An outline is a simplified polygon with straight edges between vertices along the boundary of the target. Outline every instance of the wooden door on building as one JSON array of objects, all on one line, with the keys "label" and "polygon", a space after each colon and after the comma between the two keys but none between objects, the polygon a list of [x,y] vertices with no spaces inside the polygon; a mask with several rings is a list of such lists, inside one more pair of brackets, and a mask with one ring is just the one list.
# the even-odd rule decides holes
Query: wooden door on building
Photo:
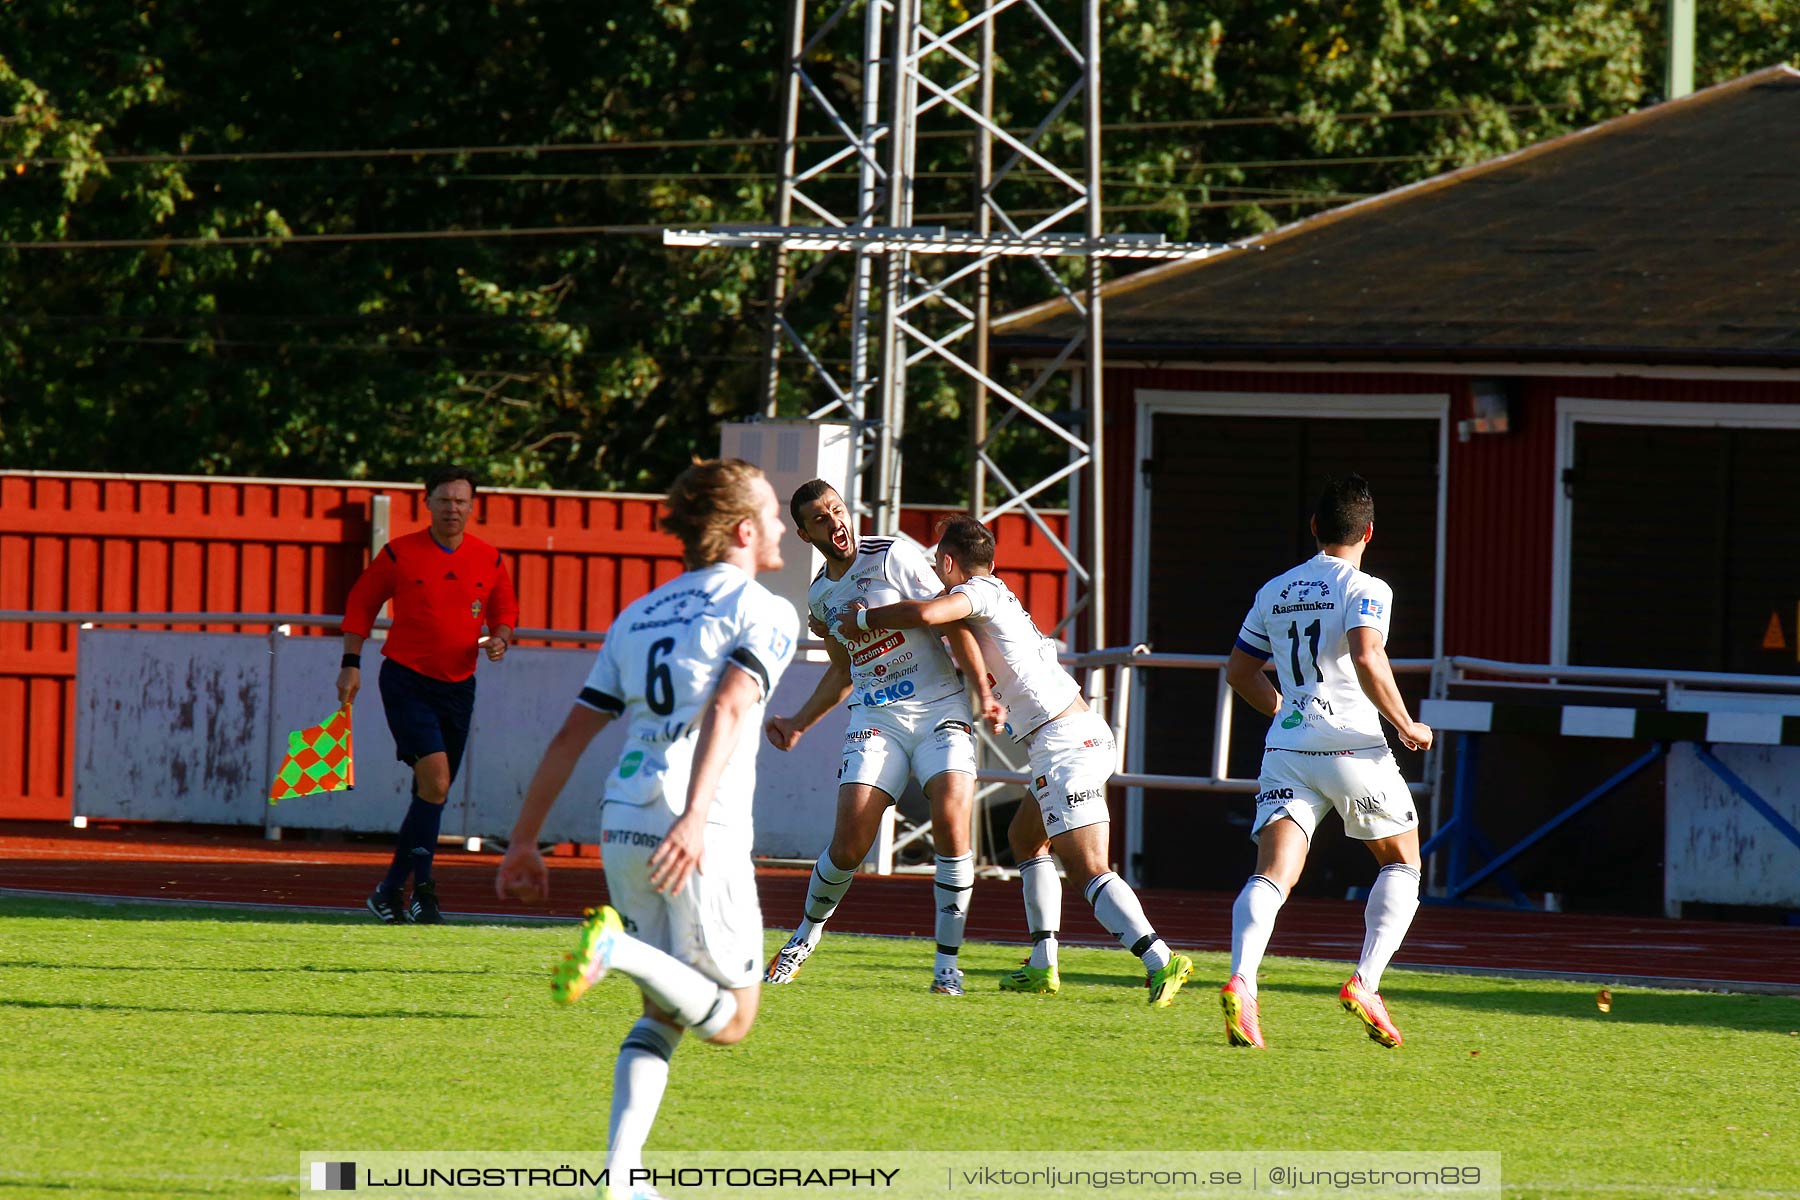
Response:
[{"label": "wooden door on building", "polygon": [[1800,430],[1576,422],[1573,461],[1562,482],[1570,499],[1568,658],[1570,664],[1678,670],[1800,674],[1800,511],[1795,502],[1795,474],[1800,465]]},{"label": "wooden door on building", "polygon": [[[1353,471],[1368,478],[1376,507],[1375,530],[1363,567],[1391,584],[1396,597],[1389,652],[1393,658],[1429,658],[1435,645],[1439,422],[1436,418],[1274,417],[1156,413],[1144,454],[1150,497],[1147,560],[1138,564],[1137,583],[1146,592],[1146,638],[1159,652],[1227,654],[1256,590],[1268,579],[1317,552],[1307,522],[1326,479]],[[1254,803],[1248,795],[1146,792],[1144,849],[1137,867],[1144,882],[1156,886],[1235,889],[1254,865],[1254,849],[1246,838]],[[1145,769],[1153,773],[1211,776],[1218,673],[1214,671],[1145,670],[1141,727]],[[1367,852],[1335,836],[1321,839],[1301,890],[1342,896],[1346,886],[1369,883]],[[1266,720],[1235,699],[1229,774],[1253,779],[1258,773]],[[1402,689],[1416,706],[1427,680],[1402,676]],[[1416,764],[1403,757],[1402,766],[1416,778]]]}]

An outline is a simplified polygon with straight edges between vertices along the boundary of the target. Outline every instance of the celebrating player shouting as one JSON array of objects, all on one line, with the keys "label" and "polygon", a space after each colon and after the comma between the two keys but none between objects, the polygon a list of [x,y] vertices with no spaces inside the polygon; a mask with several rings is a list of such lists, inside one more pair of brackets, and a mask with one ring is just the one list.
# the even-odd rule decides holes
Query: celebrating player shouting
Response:
[{"label": "celebrating player shouting", "polygon": [[779,502],[755,466],[730,459],[696,463],[675,480],[663,526],[682,539],[687,571],[626,607],[616,618],[584,688],[533,774],[496,881],[498,893],[533,899],[548,893],[548,873],[536,844],[545,818],[585,748],[608,722],[622,715],[630,724],[624,750],[605,784],[601,823],[607,889],[616,906],[590,911],[575,952],[556,968],[552,988],[558,1002],[572,1004],[612,968],[632,979],[643,993],[643,1014],[625,1037],[616,1060],[607,1163],[614,1186],[629,1179],[660,1105],[672,1057],[684,1028],[715,1044],[733,1044],[747,1035],[758,1008],[762,923],[750,855],[757,737],[763,706],[792,657],[799,626],[794,608],[755,581],[756,573],[781,567]]},{"label": "celebrating player shouting", "polygon": [[[789,506],[801,537],[827,560],[808,591],[810,611],[825,631],[830,665],[811,697],[793,717],[773,717],[765,726],[771,742],[784,751],[855,690],[841,768],[832,842],[815,864],[800,926],[768,964],[765,982],[787,984],[812,953],[877,834],[882,813],[904,792],[909,775],[920,780],[930,803],[936,857],[936,952],[932,993],[963,995],[958,962],[974,875],[969,826],[976,763],[969,702],[936,630],[841,633],[837,617],[857,605],[935,596],[940,589],[917,543],[901,537],[857,538],[841,496],[829,484],[817,479],[799,487]],[[972,635],[960,625],[943,630],[957,662],[978,690],[984,716],[998,717]]]},{"label": "celebrating player shouting", "polygon": [[[1258,592],[1227,663],[1227,681],[1240,697],[1273,720],[1267,735],[1252,835],[1259,845],[1256,871],[1234,903],[1231,976],[1220,995],[1231,1044],[1263,1047],[1257,1000],[1257,972],[1280,908],[1303,870],[1313,832],[1326,813],[1336,808],[1348,835],[1366,844],[1380,866],[1366,906],[1366,935],[1357,971],[1340,991],[1340,1003],[1363,1022],[1370,1037],[1388,1048],[1403,1043],[1378,991],[1381,975],[1401,943],[1419,904],[1420,860],[1417,811],[1379,725],[1385,715],[1409,749],[1429,749],[1433,730],[1411,719],[1385,652],[1392,602],[1392,588],[1359,568],[1373,531],[1374,504],[1365,480],[1352,474],[1325,487],[1310,524],[1320,553],[1265,584]],[[1280,682],[1278,689],[1263,672],[1272,659]]]},{"label": "celebrating player shouting", "polygon": [[1035,806],[1023,806],[1012,831],[1015,850],[1029,846],[1019,863],[1034,950],[1025,967],[1000,979],[1002,990],[1054,994],[1059,988],[1055,935],[1060,923],[1061,888],[1048,851],[1054,849],[1094,910],[1097,920],[1145,965],[1152,1007],[1166,1007],[1193,971],[1190,957],[1172,953],[1147,921],[1135,893],[1108,865],[1106,784],[1115,766],[1115,743],[1104,719],[1090,710],[1073,678],[1058,663],[1054,645],[1040,632],[1005,583],[994,576],[995,543],[992,533],[972,516],[947,517],[940,525],[935,570],[948,592],[930,600],[912,599],[840,613],[838,630],[847,637],[860,631],[901,630],[964,621],[980,647],[996,700],[1007,707],[1006,731],[1027,748]]}]

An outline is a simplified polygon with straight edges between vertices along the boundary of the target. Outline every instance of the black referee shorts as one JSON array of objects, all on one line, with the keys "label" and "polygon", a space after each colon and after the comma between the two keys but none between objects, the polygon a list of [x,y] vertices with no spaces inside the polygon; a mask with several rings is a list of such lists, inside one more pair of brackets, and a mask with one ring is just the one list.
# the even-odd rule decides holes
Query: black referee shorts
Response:
[{"label": "black referee shorts", "polygon": [[388,724],[396,746],[396,758],[410,766],[429,755],[441,752],[447,754],[451,779],[456,777],[467,741],[472,717],[476,681],[474,677],[456,682],[441,681],[422,674],[390,659],[384,659],[379,676],[379,687]]}]

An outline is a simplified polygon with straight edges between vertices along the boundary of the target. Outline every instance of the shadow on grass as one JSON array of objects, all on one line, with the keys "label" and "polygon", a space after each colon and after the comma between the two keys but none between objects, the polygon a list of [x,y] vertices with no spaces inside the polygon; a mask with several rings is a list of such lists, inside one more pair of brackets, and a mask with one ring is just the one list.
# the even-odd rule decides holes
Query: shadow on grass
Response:
[{"label": "shadow on grass", "polygon": [[[857,971],[873,970],[901,976],[912,969],[897,966],[888,958],[886,946],[871,946],[857,935],[848,935],[834,941],[828,937],[816,958],[809,960],[808,968],[816,978],[838,968]],[[1059,968],[1059,978],[1064,990],[1070,987],[1116,989],[1144,993],[1145,977],[1141,964],[1121,948],[1113,953],[1115,969],[1073,970],[1066,966]],[[971,965],[969,957],[963,957],[964,985],[967,990],[998,990],[998,980],[1018,967],[1025,957],[1022,951],[1019,957],[996,964]],[[919,969],[929,975],[932,963],[931,946],[923,939],[916,939],[920,944]],[[1208,987],[1208,980],[1197,971],[1185,988],[1191,989]],[[1225,981],[1221,978],[1209,985],[1215,992]],[[976,955],[985,959],[988,946],[982,945]],[[1080,950],[1087,951],[1095,948],[1083,946]]]},{"label": "shadow on grass", "polygon": [[135,974],[150,972],[185,973],[222,973],[269,974],[304,973],[337,975],[384,974],[411,976],[423,974],[449,976],[493,976],[516,975],[517,971],[399,966],[327,966],[308,964],[289,964],[277,966],[198,966],[89,963],[71,961],[51,962],[27,960],[0,960],[0,968],[57,970],[103,970],[126,969]]},{"label": "shadow on grass", "polygon": [[107,921],[201,922],[252,922],[317,925],[377,925],[368,912],[300,910],[273,905],[248,907],[259,902],[245,901],[245,907],[220,903],[218,907],[150,898],[119,899],[71,896],[67,899],[0,895],[0,911],[11,918],[76,919]]},{"label": "shadow on grass", "polygon": [[46,1192],[58,1193],[65,1192],[86,1194],[99,1193],[116,1193],[131,1196],[194,1195],[225,1195],[232,1194],[207,1185],[192,1186],[179,1184],[166,1180],[157,1180],[153,1186],[136,1183],[111,1183],[84,1179],[79,1182],[60,1180],[40,1180],[0,1178],[0,1194],[4,1194],[5,1189],[23,1189],[33,1193]]},{"label": "shadow on grass", "polygon": [[268,1008],[223,1008],[158,1006],[86,1001],[58,1001],[0,998],[0,1008],[57,1009],[76,1011],[104,1011],[209,1015],[285,1016],[315,1018],[372,1020],[418,1018],[453,1020],[489,1020],[493,1014],[442,1011],[397,1009],[366,1011],[335,1011]]},{"label": "shadow on grass", "polygon": [[[260,901],[200,903],[144,897],[122,898],[79,896],[57,897],[8,895],[0,888],[0,913],[10,918],[68,919],[75,918],[89,921],[261,923],[265,924],[381,927],[364,908],[347,903],[343,910],[307,909]],[[448,912],[446,928],[566,926],[570,918],[539,914],[461,914]],[[429,932],[411,933],[429,928],[406,924],[394,927],[391,937],[432,936]]]},{"label": "shadow on grass", "polygon": [[[1145,977],[1141,974],[1133,974],[1121,964],[1122,969],[1115,973],[1059,970],[1058,976],[1064,990],[1070,987],[1120,989],[1142,993],[1145,989]],[[1009,968],[991,972],[992,986],[998,991],[998,978],[1009,972]],[[970,978],[990,975],[985,971],[970,972]],[[1187,988],[1193,988],[1199,981],[1195,979],[1187,984]]]},{"label": "shadow on grass", "polygon": [[[1600,1013],[1595,1000],[1599,986],[1565,985],[1556,991],[1523,984],[1497,985],[1489,989],[1421,987],[1414,989],[1408,981],[1384,980],[1383,994],[1396,1018],[1404,1026],[1406,1011],[1442,1006],[1511,1017],[1539,1017],[1599,1024],[1615,1023],[1722,1028],[1787,1035],[1800,1027],[1800,997],[1758,994],[1718,994],[1612,987],[1610,1012]],[[1260,983],[1259,994],[1277,993],[1300,1000],[1336,1003],[1335,993],[1329,988],[1265,980]]]}]

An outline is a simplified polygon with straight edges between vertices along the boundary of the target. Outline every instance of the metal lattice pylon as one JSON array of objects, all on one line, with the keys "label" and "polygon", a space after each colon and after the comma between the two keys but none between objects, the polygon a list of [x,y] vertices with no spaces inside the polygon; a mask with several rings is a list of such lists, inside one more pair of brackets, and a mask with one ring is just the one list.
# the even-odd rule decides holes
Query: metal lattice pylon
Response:
[{"label": "metal lattice pylon", "polygon": [[[770,247],[773,254],[763,411],[774,417],[784,349],[796,351],[821,393],[808,418],[848,419],[857,433],[849,504],[885,533],[898,529],[908,370],[932,358],[965,380],[970,388],[971,508],[984,521],[1009,511],[1021,511],[1067,561],[1072,590],[1058,637],[1078,621],[1088,647],[1105,644],[1102,453],[1101,259],[1193,259],[1225,247],[1165,243],[1159,235],[1104,235],[1101,208],[1099,0],[1079,0],[1081,28],[1071,37],[1038,0],[986,0],[941,32],[923,23],[920,0],[845,0],[809,26],[814,3],[791,0],[785,57],[784,120],[775,225],[664,231],[670,245]],[[1028,259],[1084,320],[1083,329],[1016,391],[995,378],[988,359],[989,269],[1002,256]],[[1058,89],[1041,111],[1012,128],[994,120],[995,43],[1005,21],[1007,44],[1047,47],[1060,67]],[[794,325],[792,306],[848,254],[851,268],[836,357]],[[994,456],[995,438],[1010,428],[1067,452],[1065,465],[1036,479],[1015,479]],[[948,136],[972,139],[972,169],[921,176],[917,167],[922,139]],[[1060,536],[1039,512],[1044,494],[1067,480],[1077,536]],[[1076,364],[1082,373],[1067,413],[1042,410],[1045,387]],[[1076,291],[1052,268],[1052,259],[1085,258],[1085,290]],[[921,218],[925,202],[961,207]],[[974,228],[954,231],[939,221],[952,214]],[[1079,165],[1056,160],[1078,141]],[[1027,211],[1012,197],[1021,192],[1037,207]],[[922,132],[921,117],[942,125]]]}]

